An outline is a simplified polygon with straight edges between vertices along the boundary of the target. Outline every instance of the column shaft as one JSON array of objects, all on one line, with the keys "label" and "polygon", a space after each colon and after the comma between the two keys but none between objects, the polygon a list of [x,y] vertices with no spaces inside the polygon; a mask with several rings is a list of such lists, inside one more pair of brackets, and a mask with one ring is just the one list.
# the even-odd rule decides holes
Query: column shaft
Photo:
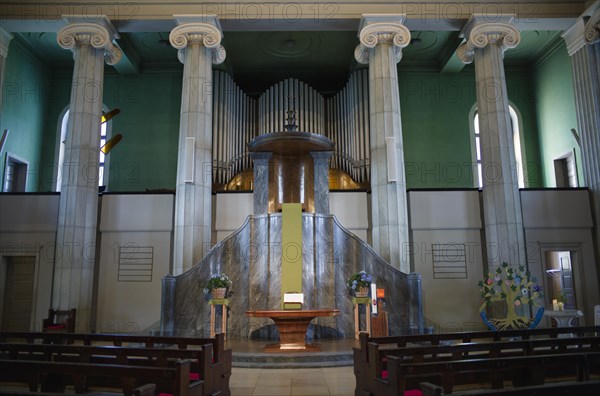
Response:
[{"label": "column shaft", "polygon": [[406,273],[410,273],[410,265],[408,255],[404,254],[408,244],[408,222],[401,117],[397,71],[397,64],[401,57],[401,51],[410,41],[410,32],[402,25],[405,15],[370,16],[364,15],[359,35],[361,44],[355,50],[355,58],[362,63],[369,63],[369,86],[370,128],[371,132],[370,141],[372,207],[372,247],[380,256],[394,267]]},{"label": "column shaft", "polygon": [[[585,184],[590,189],[593,198],[596,222],[600,222],[600,83],[600,41],[585,46],[572,55],[572,61],[574,85],[574,92],[581,152]],[[600,252],[600,232],[596,231],[596,249]]]},{"label": "column shaft", "polygon": [[[13,37],[10,33],[6,32],[4,29],[0,28],[0,116],[1,118],[2,112],[2,107],[3,101],[1,98],[4,98],[3,93],[4,79],[6,58],[8,54],[8,50],[9,44]],[[0,130],[0,140],[2,135],[3,131]]]},{"label": "column shaft", "polygon": [[74,66],[64,160],[61,178],[61,189],[56,240],[53,294],[52,306],[62,309],[77,308],[77,329],[81,331],[92,331],[95,325],[91,316],[93,281],[96,245],[98,193],[100,129],[104,73],[104,58],[108,54],[109,62],[116,63],[120,58],[120,50],[112,45],[112,39],[117,35],[106,18],[103,24],[94,25],[87,23],[71,23],[59,31],[58,40],[61,47],[72,49],[74,54]]},{"label": "column shaft", "polygon": [[481,152],[483,172],[483,183],[482,187],[487,248],[488,266],[494,269],[503,262],[513,264],[524,264],[525,257],[523,225],[517,173],[521,167],[516,164],[503,61],[503,50],[500,44],[490,44],[475,52],[475,66],[477,86],[477,102],[481,135]]},{"label": "column shaft", "polygon": [[180,274],[190,269],[202,259],[211,246],[212,207],[211,203],[212,179],[212,91],[213,87],[212,74],[212,63],[221,63],[224,59],[224,49],[219,45],[221,38],[220,26],[214,16],[181,16],[178,20],[179,25],[170,33],[171,44],[179,50],[179,58],[184,64],[182,91],[178,153],[173,256],[174,274]]},{"label": "column shaft", "polygon": [[481,153],[483,173],[483,206],[487,244],[486,249],[488,270],[493,271],[504,262],[514,265],[524,265],[526,260],[520,194],[518,187],[518,172],[521,164],[516,164],[503,61],[504,49],[516,47],[520,40],[520,33],[512,24],[513,16],[498,16],[498,22],[490,23],[483,15],[474,15],[467,23],[461,34],[466,40],[457,50],[458,57],[465,63],[475,62],[477,93],[477,107],[481,140]]}]

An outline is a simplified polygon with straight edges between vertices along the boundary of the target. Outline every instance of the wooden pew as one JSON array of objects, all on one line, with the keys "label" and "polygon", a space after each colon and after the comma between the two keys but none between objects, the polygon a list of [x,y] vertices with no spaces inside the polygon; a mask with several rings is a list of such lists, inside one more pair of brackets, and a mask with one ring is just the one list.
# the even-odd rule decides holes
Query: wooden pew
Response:
[{"label": "wooden pew", "polygon": [[[583,382],[569,381],[564,381],[533,386],[527,386],[515,388],[491,389],[482,389],[458,391],[450,393],[455,396],[528,396],[597,396],[600,385],[600,380],[592,380]],[[421,384],[422,396],[438,396],[447,395],[440,386],[425,382]]]},{"label": "wooden pew", "polygon": [[512,339],[516,338],[526,340],[533,338],[549,338],[556,339],[562,335],[574,335],[578,337],[600,334],[600,326],[588,326],[590,327],[537,329],[518,330],[488,331],[431,334],[411,335],[380,337],[371,337],[366,333],[360,333],[359,338],[359,347],[353,349],[354,361],[354,368],[357,390],[363,389],[368,392],[370,380],[369,371],[370,358],[368,344],[372,342],[389,347],[404,347],[409,344],[422,345],[432,345],[477,342],[491,342]]},{"label": "wooden pew", "polygon": [[23,341],[31,344],[48,343],[60,345],[73,342],[88,346],[105,344],[109,343],[115,346],[132,345],[142,344],[149,348],[177,346],[181,350],[185,350],[189,347],[199,347],[212,344],[212,356],[206,360],[211,363],[207,366],[207,372],[202,374],[206,378],[213,378],[209,381],[207,393],[211,389],[224,395],[230,395],[229,380],[231,373],[232,351],[224,347],[224,334],[218,334],[213,338],[178,337],[168,336],[129,335],[117,334],[84,334],[80,333],[62,334],[52,334],[36,332],[0,332],[0,342],[6,343],[8,342]]},{"label": "wooden pew", "polygon": [[567,353],[551,355],[507,357],[482,359],[473,359],[418,363],[403,363],[398,356],[390,356],[388,363],[389,367],[389,380],[377,380],[372,395],[382,396],[393,395],[404,395],[407,380],[417,381],[424,378],[436,377],[445,394],[454,393],[453,389],[456,377],[468,373],[480,373],[488,377],[489,389],[502,389],[505,381],[513,381],[515,372],[520,372],[519,379],[527,377],[531,379],[526,383],[513,383],[514,387],[530,386],[543,387],[547,379],[547,372],[563,371],[563,381],[570,381],[585,382],[590,380],[590,365],[598,366],[600,362],[600,352],[583,352],[581,353]]},{"label": "wooden pew", "polygon": [[203,381],[189,381],[190,365],[190,360],[179,360],[174,367],[157,367],[104,364],[44,361],[10,360],[0,359],[0,378],[8,378],[13,382],[19,382],[27,384],[32,392],[37,391],[40,386],[42,391],[63,392],[66,383],[74,385],[75,392],[79,394],[85,393],[88,386],[97,378],[111,378],[119,384],[125,396],[131,396],[138,382],[151,383],[159,382],[164,385],[168,385],[168,393],[180,396],[201,396],[203,391]]},{"label": "wooden pew", "polygon": [[[190,379],[201,379],[204,383],[204,395],[211,395],[221,392],[228,393],[227,377],[223,375],[226,370],[223,362],[212,363],[212,344],[207,344],[199,349],[173,349],[114,347],[106,346],[102,347],[46,344],[12,344],[0,343],[0,358],[15,360],[36,360],[106,364],[165,367],[172,366],[177,359],[187,359],[191,360]],[[162,387],[158,384],[158,391],[164,391]],[[112,384],[105,384],[105,386],[112,386]]]},{"label": "wooden pew", "polygon": [[[600,352],[600,337],[582,337],[578,338],[542,339],[535,339],[516,341],[505,341],[481,343],[465,343],[449,345],[420,346],[400,348],[380,348],[380,344],[368,343],[368,352],[370,359],[368,367],[368,381],[360,389],[371,392],[377,386],[373,385],[380,379],[386,380],[388,373],[386,363],[392,355],[397,357],[401,363],[414,363],[437,362],[472,359],[491,359],[504,357],[533,356],[567,353]],[[486,377],[480,378],[472,374],[458,380],[473,383],[485,381]],[[417,389],[419,385],[419,381],[407,381],[406,385],[408,389]],[[554,376],[559,377],[562,372],[555,372]],[[552,375],[548,371],[547,376]],[[517,380],[516,375],[513,379]]]}]

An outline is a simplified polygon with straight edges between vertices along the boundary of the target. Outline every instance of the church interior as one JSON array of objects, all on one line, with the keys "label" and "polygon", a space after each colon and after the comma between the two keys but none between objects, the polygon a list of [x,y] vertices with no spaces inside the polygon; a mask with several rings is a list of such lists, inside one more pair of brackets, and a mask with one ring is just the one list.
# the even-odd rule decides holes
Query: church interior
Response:
[{"label": "church interior", "polygon": [[[526,313],[533,317],[539,307],[551,312],[558,300],[581,327],[600,323],[600,230],[600,0],[353,2],[230,2],[126,1],[62,2],[4,2],[0,7],[0,71],[2,100],[0,106],[0,331],[40,331],[49,309],[75,310],[77,332],[214,336],[215,308],[231,342],[277,340],[279,330],[263,312],[282,309],[286,293],[301,294],[301,310],[330,310],[313,320],[307,337],[312,340],[354,339],[357,326],[385,317],[381,335],[437,333],[486,330],[485,315],[497,310],[485,305],[483,286],[508,265],[523,268],[540,298]],[[351,276],[362,270],[369,274],[373,288],[366,302],[352,295]],[[217,299],[204,289],[214,274],[227,275],[230,285],[224,298]],[[541,329],[557,326],[546,314],[537,324]]]}]

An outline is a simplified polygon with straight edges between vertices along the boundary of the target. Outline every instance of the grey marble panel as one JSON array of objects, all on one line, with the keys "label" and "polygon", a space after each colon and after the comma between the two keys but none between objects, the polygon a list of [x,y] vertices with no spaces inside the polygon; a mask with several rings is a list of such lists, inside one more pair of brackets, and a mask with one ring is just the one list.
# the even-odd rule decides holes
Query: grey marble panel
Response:
[{"label": "grey marble panel", "polygon": [[269,162],[272,157],[272,153],[251,153],[251,157],[254,162],[253,172],[254,178],[254,191],[253,196],[254,214],[257,215],[268,213],[269,195]]},{"label": "grey marble panel", "polygon": [[[269,216],[255,216],[251,222],[250,232],[252,237],[252,244],[253,254],[251,255],[249,280],[250,284],[248,300],[249,305],[247,309],[262,310],[269,309],[268,303],[269,295],[269,287],[268,287],[270,276],[270,267],[269,262],[270,258],[269,247]],[[248,320],[247,338],[254,331],[268,323],[269,322],[263,319],[252,318]],[[244,313],[240,312],[236,315],[241,315]]]},{"label": "grey marble panel", "polygon": [[[251,216],[239,230],[214,247],[201,262],[185,273],[176,277],[166,277],[163,282],[162,329],[178,334],[209,335],[210,307],[208,303],[209,296],[203,293],[203,289],[212,273],[226,273],[233,281],[228,328],[228,337],[247,337],[276,338],[278,334],[271,321],[265,318],[247,318],[244,312],[248,310],[281,309],[281,214],[260,216]],[[386,288],[386,295],[390,334],[406,334],[423,328],[423,318],[421,304],[420,276],[416,274],[407,275],[393,268],[382,259],[364,242],[341,226],[332,215],[303,214],[303,292],[305,296],[305,309],[335,308],[340,310],[340,315],[332,318],[317,318],[309,330],[308,338],[353,337],[354,331],[353,306],[345,280],[360,269],[372,274],[378,287]]]},{"label": "grey marble panel", "polygon": [[[333,233],[333,223],[331,215],[326,215],[314,214],[314,223],[314,278],[316,301],[316,308],[339,308],[336,299],[336,292],[337,286],[335,280]],[[336,317],[325,317],[323,318],[317,318],[315,321],[320,327],[316,334],[317,338],[326,338],[328,334],[333,333],[329,329],[334,329],[337,335],[338,323]]]},{"label": "grey marble panel", "polygon": [[318,309],[315,293],[315,277],[314,264],[315,260],[314,255],[314,218],[312,214],[303,213],[302,216],[302,259],[303,265],[302,274],[303,278],[302,283],[302,292],[304,295],[304,303],[303,308],[308,309]]},{"label": "grey marble panel", "polygon": [[329,181],[328,177],[329,161],[333,153],[334,152],[329,151],[327,152],[312,152],[309,154],[313,157],[314,163],[314,203],[315,213],[326,214],[330,214],[329,199]]},{"label": "grey marble panel", "polygon": [[[281,279],[282,273],[281,269],[282,261],[282,218],[280,213],[269,216],[269,274],[268,283],[264,285],[269,294],[268,301],[268,309],[282,309],[281,288]],[[271,321],[267,320],[267,324]]]}]

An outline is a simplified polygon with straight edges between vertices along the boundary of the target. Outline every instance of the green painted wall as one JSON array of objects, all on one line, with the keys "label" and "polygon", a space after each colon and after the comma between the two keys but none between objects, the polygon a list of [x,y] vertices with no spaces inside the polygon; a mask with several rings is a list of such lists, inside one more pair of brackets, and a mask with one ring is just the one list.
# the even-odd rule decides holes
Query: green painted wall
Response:
[{"label": "green painted wall", "polygon": [[[109,163],[109,177],[106,191],[120,192],[129,191],[144,191],[148,189],[175,189],[176,180],[177,150],[179,127],[179,113],[181,98],[181,72],[149,72],[136,75],[123,76],[118,74],[110,67],[106,66],[105,72],[103,104],[107,109],[119,108],[122,112],[112,119],[110,127],[113,136],[120,132],[124,138],[107,156]],[[47,170],[42,190],[50,190],[52,186],[52,172],[55,162],[59,118],[70,100],[70,91],[65,88],[71,85],[71,68],[62,70],[53,76],[53,85],[56,93],[48,105],[49,122],[45,132],[44,163]]]},{"label": "green painted wall", "polygon": [[518,114],[520,123],[519,129],[521,143],[522,159],[524,163],[525,185],[526,188],[538,188],[543,186],[539,147],[539,134],[536,113],[536,101],[533,77],[529,68],[515,67],[509,67],[505,69],[507,84],[507,90],[510,103]]},{"label": "green painted wall", "polygon": [[580,186],[584,184],[580,150],[571,132],[571,128],[578,130],[575,109],[571,62],[562,38],[554,50],[548,57],[538,64],[533,73],[535,83],[536,103],[536,110],[540,133],[540,146],[542,170],[545,187],[556,187],[553,160],[561,157],[575,149]]},{"label": "green painted wall", "polygon": [[[471,152],[471,128],[469,114],[476,102],[475,77],[472,67],[468,67],[458,74],[441,74],[436,71],[409,71],[399,68],[399,81],[407,184],[407,188],[474,188],[473,171],[474,165]],[[528,187],[541,187],[539,150],[535,101],[531,77],[528,71],[507,68],[506,72],[507,76],[507,87],[509,99],[520,113],[522,125],[522,140],[528,165]]]},{"label": "green painted wall", "polygon": [[17,39],[13,39],[10,43],[5,65],[5,73],[4,78],[2,116],[0,123],[0,130],[9,129],[9,135],[0,159],[0,178],[3,183],[6,153],[13,155],[18,159],[29,163],[26,186],[26,192],[37,192],[40,179],[40,169],[43,126],[45,122],[45,105],[49,79],[49,70],[19,44]]},{"label": "green painted wall", "polygon": [[108,191],[143,191],[147,189],[175,189],[176,185],[177,155],[182,81],[182,73],[148,73],[132,76],[123,76],[113,73],[105,75],[104,104],[110,109],[117,107],[121,109],[121,113],[112,120],[112,134],[122,133],[124,139],[109,153],[110,161]]},{"label": "green painted wall", "polygon": [[443,75],[436,71],[408,71],[400,69],[398,74],[401,106],[407,188],[473,188],[473,180],[469,120],[469,111],[475,102],[474,75],[470,73]]},{"label": "green painted wall", "polygon": [[[469,114],[475,103],[475,76],[471,65],[458,74],[441,74],[436,70],[399,69],[399,81],[405,153],[407,184],[408,188],[470,188],[474,186],[471,147],[471,130]],[[175,189],[181,86],[181,70],[150,70],[137,75],[122,76],[107,65],[105,79],[104,104],[107,109],[118,107],[122,113],[114,118],[111,125],[112,134],[122,133],[123,139],[109,155],[109,174],[108,191],[143,191],[147,189]],[[14,98],[9,98],[4,114],[10,114],[2,124],[18,121],[27,124],[30,131],[21,143],[23,155],[41,163],[30,190],[48,191],[52,190],[56,170],[59,117],[69,104],[72,64],[45,74],[16,50],[6,76],[16,81],[30,80],[48,87],[46,95],[30,109],[29,104],[19,105]],[[509,98],[521,115],[523,141],[529,174],[529,187],[542,187],[541,151],[547,156],[548,148],[538,139],[538,127],[556,126],[560,124],[551,118],[561,116],[552,105],[552,96],[564,92],[564,88],[539,82],[554,80],[554,75],[564,71],[555,71],[555,57],[560,65],[568,64],[568,59],[558,57],[558,52],[537,68],[533,76],[529,69],[507,68],[507,82]]]}]

